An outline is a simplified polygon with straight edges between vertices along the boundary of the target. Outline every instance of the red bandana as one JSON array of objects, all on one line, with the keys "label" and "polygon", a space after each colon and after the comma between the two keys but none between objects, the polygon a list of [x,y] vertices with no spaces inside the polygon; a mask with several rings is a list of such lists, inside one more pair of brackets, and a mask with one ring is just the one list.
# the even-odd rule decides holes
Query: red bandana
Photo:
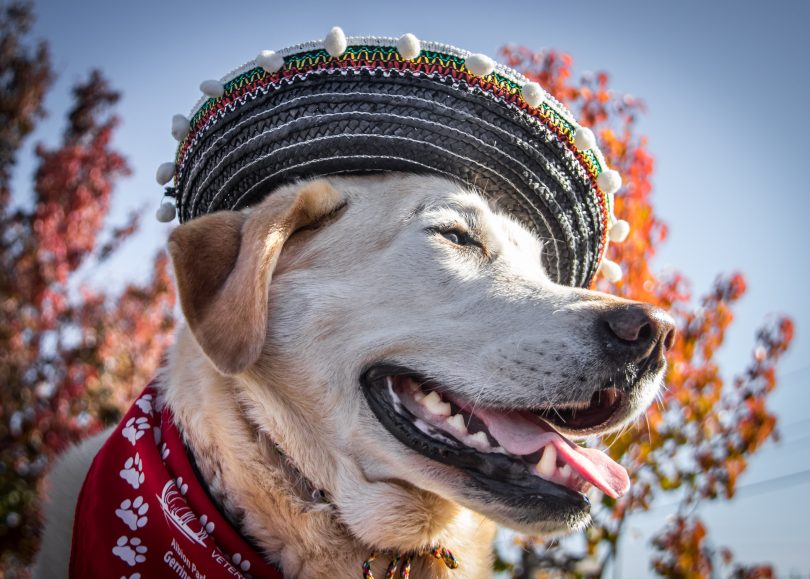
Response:
[{"label": "red bandana", "polygon": [[282,579],[281,573],[270,565],[225,520],[199,483],[169,409],[156,409],[157,391],[151,386],[145,389],[95,458],[83,486],[76,509],[70,565],[70,578],[148,579],[177,577],[182,579],[255,578]]}]

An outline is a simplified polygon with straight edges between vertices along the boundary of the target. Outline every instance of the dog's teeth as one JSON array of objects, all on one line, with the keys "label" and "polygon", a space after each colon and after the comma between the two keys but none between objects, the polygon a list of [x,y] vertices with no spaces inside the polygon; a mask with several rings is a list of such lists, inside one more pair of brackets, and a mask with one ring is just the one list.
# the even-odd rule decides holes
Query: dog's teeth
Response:
[{"label": "dog's teeth", "polygon": [[443,402],[438,394],[434,391],[432,391],[419,402],[424,405],[432,414],[440,416],[450,416],[451,412],[451,408],[450,404]]},{"label": "dog's teeth", "polygon": [[574,482],[575,478],[574,474],[570,467],[566,464],[562,465],[564,466],[558,468],[557,473],[557,481],[561,484],[568,486]]},{"label": "dog's teeth", "polygon": [[491,448],[488,437],[483,431],[481,431],[469,436],[467,439],[471,446],[487,449]]},{"label": "dog's teeth", "polygon": [[425,398],[425,394],[420,390],[417,389],[412,395],[415,401],[419,402],[423,400]]},{"label": "dog's teeth", "polygon": [[538,473],[545,479],[551,480],[556,470],[556,462],[557,454],[556,449],[553,445],[549,444],[544,449],[541,459],[536,468]]},{"label": "dog's teeth", "polygon": [[461,432],[466,432],[467,430],[464,420],[461,414],[456,414],[446,419],[446,422],[452,427],[457,430]]},{"label": "dog's teeth", "polygon": [[441,398],[439,396],[435,391],[431,391],[431,392],[427,394],[425,398],[425,402],[426,404],[432,402],[441,402]]}]

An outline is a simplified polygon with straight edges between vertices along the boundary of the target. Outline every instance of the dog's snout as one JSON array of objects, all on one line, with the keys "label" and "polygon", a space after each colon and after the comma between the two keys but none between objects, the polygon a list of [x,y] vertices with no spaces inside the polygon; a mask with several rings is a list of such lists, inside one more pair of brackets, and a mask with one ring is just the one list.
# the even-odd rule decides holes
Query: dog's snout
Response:
[{"label": "dog's snout", "polygon": [[675,337],[675,327],[673,319],[665,312],[659,308],[644,304],[632,304],[613,309],[603,315],[603,319],[610,341],[607,346],[612,350],[623,352],[634,361],[640,361],[652,355],[658,345],[662,345],[660,351],[661,355],[673,345]]}]

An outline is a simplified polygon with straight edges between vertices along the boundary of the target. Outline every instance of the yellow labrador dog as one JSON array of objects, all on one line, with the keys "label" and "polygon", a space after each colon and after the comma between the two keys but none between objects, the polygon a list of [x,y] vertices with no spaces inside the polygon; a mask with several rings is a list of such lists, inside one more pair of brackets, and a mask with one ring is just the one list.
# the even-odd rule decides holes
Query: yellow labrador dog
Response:
[{"label": "yellow labrador dog", "polygon": [[[412,577],[490,577],[495,522],[527,532],[566,533],[588,524],[590,487],[617,497],[627,489],[627,474],[600,451],[578,447],[568,439],[614,430],[637,417],[655,396],[665,369],[664,352],[673,340],[673,323],[665,313],[646,305],[552,283],[541,266],[542,241],[473,192],[438,177],[390,174],[305,181],[279,189],[250,211],[214,213],[177,227],[169,241],[185,321],[158,381],[159,393],[171,408],[208,491],[234,525],[289,577],[355,577],[370,552],[419,553],[439,543],[454,551],[461,565],[453,572],[431,557],[414,558]],[[36,577],[66,577],[74,503],[91,460],[103,441],[103,435],[70,452],[53,471],[46,529]],[[378,559],[373,572],[381,577],[387,563]]]}]

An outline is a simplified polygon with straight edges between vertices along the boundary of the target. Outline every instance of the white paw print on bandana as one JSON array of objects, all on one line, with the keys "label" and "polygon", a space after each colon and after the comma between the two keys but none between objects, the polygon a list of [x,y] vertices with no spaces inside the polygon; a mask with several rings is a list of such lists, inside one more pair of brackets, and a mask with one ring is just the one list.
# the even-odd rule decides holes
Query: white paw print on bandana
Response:
[{"label": "white paw print on bandana", "polygon": [[149,504],[144,501],[142,496],[138,496],[133,501],[126,499],[121,503],[120,508],[116,509],[115,513],[130,529],[134,531],[145,526],[148,520],[146,514],[149,508]]},{"label": "white paw print on bandana", "polygon": [[175,480],[177,489],[180,493],[181,495],[185,495],[187,493],[188,489],[188,484],[184,483],[183,480],[183,476],[179,477]]},{"label": "white paw print on bandana", "polygon": [[249,571],[251,564],[247,559],[242,560],[242,555],[239,553],[234,553],[231,558],[234,565],[238,566],[242,571]]},{"label": "white paw print on bandana", "polygon": [[139,573],[134,573],[128,577],[122,575],[120,579],[141,579],[141,574]]},{"label": "white paw print on bandana", "polygon": [[208,520],[207,515],[202,515],[199,520],[200,524],[205,532],[209,534],[213,533],[215,526],[214,522]]},{"label": "white paw print on bandana", "polygon": [[117,556],[129,565],[134,566],[139,563],[143,563],[146,559],[145,554],[147,551],[147,546],[141,545],[141,541],[138,537],[129,538],[126,536],[120,536],[116,545],[112,550],[113,554]]},{"label": "white paw print on bandana", "polygon": [[156,445],[160,444],[160,443],[162,439],[162,434],[161,429],[158,425],[153,427],[153,432],[154,440]]},{"label": "white paw print on bandana", "polygon": [[150,427],[148,423],[148,419],[144,417],[134,418],[136,417],[132,417],[127,420],[124,427],[122,430],[122,435],[129,440],[135,446],[136,441],[140,439]]},{"label": "white paw print on bandana", "polygon": [[142,460],[137,452],[134,457],[131,457],[126,460],[124,467],[119,473],[120,477],[124,479],[128,483],[135,489],[137,490],[144,481],[145,477],[144,473],[142,471]]},{"label": "white paw print on bandana", "polygon": [[152,414],[152,404],[153,396],[150,394],[146,394],[140,398],[136,401],[136,405],[140,408],[143,413],[148,414]]},{"label": "white paw print on bandana", "polygon": [[167,459],[170,453],[170,450],[165,442],[161,446],[161,458],[164,462]]}]

